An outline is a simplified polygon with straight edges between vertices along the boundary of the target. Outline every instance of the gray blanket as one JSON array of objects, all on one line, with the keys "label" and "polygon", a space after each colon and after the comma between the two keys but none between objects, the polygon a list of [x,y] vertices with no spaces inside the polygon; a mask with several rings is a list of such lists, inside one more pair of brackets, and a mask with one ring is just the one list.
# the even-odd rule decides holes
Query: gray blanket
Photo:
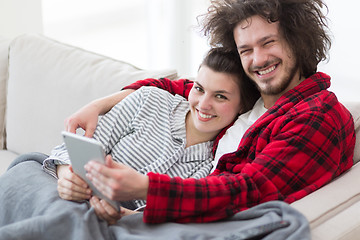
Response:
[{"label": "gray blanket", "polygon": [[41,167],[41,163],[45,156],[41,154],[31,153],[16,160],[0,178],[0,239],[53,239],[99,240],[106,239],[127,239],[131,240],[144,239],[190,239],[194,240],[207,239],[297,239],[310,239],[310,232],[308,223],[303,215],[284,202],[275,201],[262,204],[237,214],[230,218],[219,222],[198,224],[194,223],[187,224],[169,223],[151,225],[143,223],[141,213],[122,218],[116,225],[108,226],[106,222],[99,220],[87,202],[79,203],[64,200],[58,197],[56,186],[57,180],[44,172]]}]

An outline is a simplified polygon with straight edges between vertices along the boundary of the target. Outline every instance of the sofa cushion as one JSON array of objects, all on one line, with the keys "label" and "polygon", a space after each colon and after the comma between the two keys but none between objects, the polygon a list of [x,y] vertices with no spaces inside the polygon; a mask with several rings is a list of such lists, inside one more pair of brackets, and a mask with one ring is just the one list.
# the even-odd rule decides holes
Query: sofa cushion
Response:
[{"label": "sofa cushion", "polygon": [[359,219],[360,211],[360,201],[354,203],[354,204],[345,209],[326,221],[322,224],[316,227],[311,230],[312,240],[354,240],[359,239],[360,233],[360,223]]},{"label": "sofa cushion", "polygon": [[[300,200],[293,203],[291,205],[305,215],[309,222],[313,236],[323,236],[315,239],[354,239],[352,238],[339,237],[341,235],[347,234],[352,237],[355,234],[359,234],[359,221],[357,221],[360,211],[360,177],[360,163],[357,163],[348,171],[330,183]],[[338,226],[334,225],[334,223],[342,223]]]},{"label": "sofa cushion", "polygon": [[8,49],[10,41],[11,40],[1,37],[0,38],[0,149],[4,149],[5,139],[4,132],[6,101],[6,88],[7,81],[8,59]]},{"label": "sofa cushion", "polygon": [[17,153],[36,152],[49,153],[54,146],[62,143],[60,132],[64,129],[64,119],[84,105],[95,99],[117,92],[125,86],[139,79],[167,77],[172,78],[176,77],[176,71],[172,70],[154,71],[148,71],[140,69],[128,63],[116,60],[55,41],[40,35],[23,35],[11,42],[9,54],[9,79],[8,86],[6,126],[7,140],[7,149]]}]

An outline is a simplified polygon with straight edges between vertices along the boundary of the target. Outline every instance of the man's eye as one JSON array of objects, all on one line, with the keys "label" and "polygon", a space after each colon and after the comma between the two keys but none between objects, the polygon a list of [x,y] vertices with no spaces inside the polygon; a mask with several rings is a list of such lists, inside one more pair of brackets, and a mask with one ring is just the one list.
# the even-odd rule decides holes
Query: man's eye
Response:
[{"label": "man's eye", "polygon": [[243,55],[249,52],[251,50],[248,49],[243,50],[239,51],[239,55]]},{"label": "man's eye", "polygon": [[270,40],[264,43],[266,44],[263,45],[268,45],[274,43],[276,41],[272,40]]}]

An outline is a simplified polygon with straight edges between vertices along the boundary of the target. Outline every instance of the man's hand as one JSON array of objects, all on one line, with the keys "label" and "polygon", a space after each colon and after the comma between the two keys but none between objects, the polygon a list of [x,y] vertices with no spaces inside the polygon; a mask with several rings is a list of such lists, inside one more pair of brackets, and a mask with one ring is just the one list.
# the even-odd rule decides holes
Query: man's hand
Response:
[{"label": "man's hand", "polygon": [[84,166],[87,171],[87,178],[91,180],[94,185],[99,191],[110,199],[118,201],[124,201],[137,199],[141,199],[146,200],[149,185],[149,181],[148,176],[139,173],[130,167],[113,161],[110,155],[106,156],[106,164],[104,165],[100,163],[95,161],[91,161]]},{"label": "man's hand", "polygon": [[96,128],[98,120],[99,112],[99,111],[95,104],[91,103],[87,105],[86,105],[73,114],[67,118],[65,120],[65,130],[74,133],[76,133],[76,129],[81,128],[85,130],[85,136],[88,137],[92,137]]},{"label": "man's hand", "polygon": [[106,113],[114,106],[119,102],[125,98],[125,97],[136,90],[126,89],[111,95],[101,98],[97,99],[90,103],[86,105],[65,119],[64,123],[65,127],[65,130],[74,133],[76,132],[76,129],[81,128],[85,130],[85,137],[92,137],[96,128],[98,120],[99,115],[102,115]]},{"label": "man's hand", "polygon": [[59,195],[62,199],[73,201],[81,201],[90,199],[92,191],[91,190],[88,185],[81,177],[74,173],[71,166],[69,165],[59,165],[57,167],[58,183],[57,188]]}]

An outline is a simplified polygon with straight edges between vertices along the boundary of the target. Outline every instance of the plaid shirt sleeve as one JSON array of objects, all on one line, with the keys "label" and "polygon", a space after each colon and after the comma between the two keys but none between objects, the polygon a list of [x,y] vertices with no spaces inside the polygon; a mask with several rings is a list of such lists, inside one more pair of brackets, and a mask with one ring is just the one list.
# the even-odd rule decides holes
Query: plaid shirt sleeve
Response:
[{"label": "plaid shirt sleeve", "polygon": [[136,90],[143,86],[152,86],[160,88],[165,90],[175,95],[176,94],[180,95],[186,98],[187,98],[191,89],[193,85],[193,83],[191,80],[185,79],[171,80],[167,78],[162,78],[158,79],[148,78],[149,79],[140,80],[136,81],[136,82],[125,87],[122,89],[134,89]]},{"label": "plaid shirt sleeve", "polygon": [[325,93],[322,99],[310,99],[295,107],[291,106],[286,114],[280,112],[285,104],[279,104],[280,108],[269,112],[250,128],[240,145],[238,151],[225,155],[220,159],[218,167],[212,175],[202,179],[192,179],[170,178],[165,175],[152,173],[148,174],[150,182],[147,198],[147,206],[144,212],[144,222],[151,223],[157,223],[169,221],[184,222],[208,222],[223,219],[260,203],[273,200],[282,200],[289,203],[299,199],[320,188],[351,167],[355,141],[354,124],[350,113],[339,103],[334,95]]}]

